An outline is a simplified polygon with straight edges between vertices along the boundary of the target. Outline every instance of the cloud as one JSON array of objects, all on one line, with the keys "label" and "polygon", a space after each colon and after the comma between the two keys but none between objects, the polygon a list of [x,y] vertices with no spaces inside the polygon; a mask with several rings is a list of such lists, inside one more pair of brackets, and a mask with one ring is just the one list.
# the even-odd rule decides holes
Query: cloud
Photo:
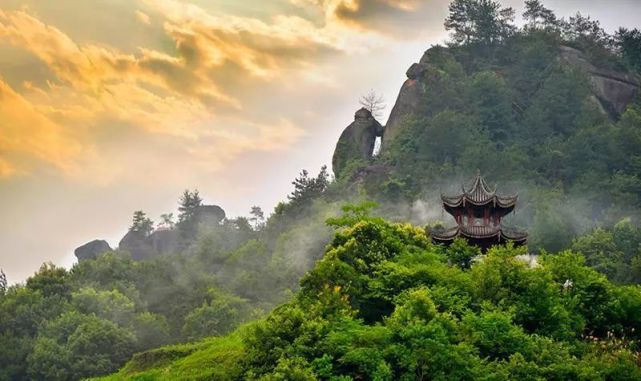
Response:
[{"label": "cloud", "polygon": [[62,127],[46,117],[21,96],[14,91],[4,82],[0,80],[0,178],[7,177],[27,172],[36,164],[43,163],[64,173],[69,174],[77,170],[77,159],[82,155],[90,156],[91,152],[80,144],[76,136],[72,135]]},{"label": "cloud", "polygon": [[151,25],[151,20],[149,16],[145,13],[139,10],[136,10],[135,14],[138,20],[142,23],[146,25]]},{"label": "cloud", "polygon": [[141,48],[138,56],[122,53],[113,48],[92,44],[79,45],[59,29],[45,24],[36,18],[22,11],[6,12],[0,10],[0,35],[14,45],[22,47],[30,51],[47,65],[56,74],[56,79],[69,85],[77,90],[99,94],[110,91],[110,85],[124,82],[153,85],[165,90],[177,92],[185,96],[190,96],[209,103],[217,102],[237,106],[238,101],[227,96],[205,77],[188,66],[185,57],[175,57],[156,51]]},{"label": "cloud", "polygon": [[424,30],[442,29],[442,21],[444,13],[447,8],[448,0],[306,0],[290,0],[294,5],[307,6],[311,5],[322,9],[327,23],[339,23],[358,30],[374,32],[389,37],[395,38],[400,37],[417,39],[422,37]]},{"label": "cloud", "polygon": [[[107,150],[99,148],[117,139],[114,125],[124,125],[145,133],[140,139],[160,144],[150,136],[160,134],[174,137],[170,144],[185,153],[181,160],[199,162],[208,161],[211,168],[247,151],[268,151],[285,149],[303,135],[302,130],[287,119],[280,117],[261,120],[243,110],[246,94],[238,90],[261,86],[286,76],[305,76],[312,63],[310,59],[339,51],[341,40],[331,33],[319,33],[311,23],[299,17],[276,16],[270,24],[253,18],[213,16],[200,8],[172,1],[159,1],[150,3],[149,11],[163,21],[163,32],[175,45],[166,52],[141,46],[136,54],[126,54],[112,46],[95,43],[78,43],[56,27],[48,25],[25,11],[0,11],[0,40],[30,52],[46,65],[53,77],[40,86],[27,80],[18,91],[3,82],[0,89],[5,100],[0,109],[0,177],[4,178],[32,171],[38,162],[47,162],[67,175],[110,177],[122,172],[114,168],[119,159],[101,163],[101,157],[83,160],[84,169],[78,166],[85,151],[99,154]],[[143,22],[152,18],[146,13],[136,11]],[[143,150],[153,156],[153,150]],[[121,129],[117,134],[128,134]]]},{"label": "cloud", "polygon": [[[306,134],[290,104],[278,111],[279,99],[260,99],[276,92],[291,95],[325,87],[341,87],[331,76],[330,58],[358,55],[381,43],[380,31],[393,24],[391,20],[406,20],[425,9],[425,2],[411,0],[295,0],[299,7],[265,17],[233,15],[175,0],[139,0],[137,8],[127,8],[133,19],[147,26],[142,30],[155,36],[145,39],[163,42],[125,50],[94,39],[84,41],[78,32],[75,38],[64,32],[65,25],[46,23],[29,10],[0,10],[0,43],[30,54],[29,59],[36,59],[47,69],[39,71],[39,77],[2,82],[1,91],[11,102],[4,102],[0,111],[0,179],[32,173],[43,163],[65,175],[81,180],[96,179],[101,183],[114,181],[133,165],[148,167],[145,161],[156,160],[169,151],[180,163],[216,169],[244,153],[281,151],[293,146]],[[134,147],[138,152],[125,155],[116,156],[128,147]],[[296,12],[301,7],[310,7],[317,12]],[[311,14],[321,15],[322,20],[315,19]]]},{"label": "cloud", "polygon": [[175,41],[179,53],[191,67],[201,67],[208,68],[217,67],[224,68],[237,67],[247,75],[260,78],[271,79],[279,75],[286,68],[304,67],[312,60],[324,55],[329,55],[343,51],[349,48],[348,40],[337,31],[326,28],[319,28],[309,21],[297,16],[275,15],[269,23],[255,18],[241,17],[230,15],[214,15],[192,4],[170,0],[146,1],[149,7],[160,13],[165,20],[165,31]]}]

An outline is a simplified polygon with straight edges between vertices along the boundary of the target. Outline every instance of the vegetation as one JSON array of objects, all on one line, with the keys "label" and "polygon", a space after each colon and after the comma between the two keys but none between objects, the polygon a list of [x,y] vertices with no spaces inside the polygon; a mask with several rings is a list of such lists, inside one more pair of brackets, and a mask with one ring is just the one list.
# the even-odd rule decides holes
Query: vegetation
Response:
[{"label": "vegetation", "polygon": [[[351,163],[352,175],[333,181],[324,166],[316,176],[304,170],[293,182],[293,192],[266,218],[261,208],[252,206],[249,217],[226,218],[213,225],[201,224],[198,217],[203,200],[197,190],[182,193],[176,223],[172,213],[162,214],[158,230],[175,230],[181,239],[175,253],[135,262],[126,252],[114,251],[81,262],[69,270],[46,264],[23,284],[9,286],[0,270],[0,380],[73,380],[119,372],[106,379],[224,379],[299,380],[549,379],[640,380],[641,290],[641,236],[637,220],[641,204],[641,103],[631,104],[621,116],[595,102],[587,75],[558,60],[561,45],[578,48],[600,67],[637,72],[641,68],[640,31],[621,29],[611,37],[595,21],[581,15],[560,20],[537,0],[527,0],[522,29],[513,26],[514,11],[490,0],[454,0],[445,24],[453,38],[449,46],[430,48],[421,81],[429,90],[419,102],[424,114],[406,118],[397,137],[372,162],[390,170],[384,176],[358,177],[369,163]],[[424,229],[393,221],[438,222],[422,217],[434,196],[478,169],[508,190],[519,189],[523,208],[507,222],[526,226],[531,235],[529,252],[542,254],[535,267],[517,258],[525,250],[498,246],[484,256],[461,240],[446,249],[432,244]],[[130,230],[148,237],[154,224],[142,211],[136,211]],[[375,93],[363,99],[376,112],[384,105]],[[366,198],[380,202],[345,206],[339,218],[340,205]]]},{"label": "vegetation", "polygon": [[144,236],[150,235],[153,231],[153,226],[154,224],[152,220],[147,217],[143,211],[139,210],[139,211],[134,212],[133,218],[132,225],[129,229],[130,232],[135,232],[140,234]]},{"label": "vegetation", "polygon": [[[7,287],[5,274],[0,270],[0,380],[75,380],[116,371],[135,353],[165,345],[227,334],[240,324],[263,315],[277,305],[287,300],[298,287],[298,280],[319,256],[332,233],[323,223],[333,208],[321,198],[330,182],[324,167],[317,177],[310,177],[305,170],[294,182],[294,189],[287,203],[281,204],[267,222],[260,207],[251,207],[251,220],[245,218],[225,219],[216,225],[198,223],[198,208],[203,204],[198,191],[185,191],[179,201],[179,222],[173,227],[173,215],[164,214],[160,230],[178,229],[181,245],[176,252],[144,261],[134,261],[127,252],[117,251],[105,253],[95,259],[82,261],[69,270],[46,263],[24,283]],[[130,231],[147,237],[153,231],[153,224],[143,211],[135,211]]]},{"label": "vegetation", "polygon": [[524,251],[510,247],[496,247],[469,267],[447,259],[460,255],[455,251],[470,250],[463,241],[448,249],[432,245],[422,229],[364,216],[356,217],[353,213],[330,222],[340,227],[320,262],[301,280],[301,288],[292,301],[279,307],[265,318],[242,328],[229,337],[211,339],[187,346],[163,348],[138,355],[117,374],[107,379],[212,379],[228,380],[245,379],[276,380],[351,380],[548,379],[635,380],[641,377],[639,345],[641,286],[616,286],[585,264],[582,255],[568,251],[542,257],[538,266],[530,267],[516,257]]},{"label": "vegetation", "polygon": [[434,46],[423,56],[424,70],[418,79],[425,92],[419,100],[419,113],[406,116],[395,128],[396,134],[393,140],[385,141],[381,154],[369,163],[353,163],[352,172],[340,176],[346,178],[358,178],[368,165],[389,168],[389,175],[383,182],[374,176],[363,181],[361,192],[381,203],[412,203],[421,200],[434,204],[438,195],[461,185],[478,167],[486,178],[499,183],[501,190],[519,192],[522,208],[505,222],[530,231],[530,248],[534,253],[541,250],[556,251],[569,247],[574,237],[597,226],[611,226],[627,216],[638,220],[641,208],[641,180],[639,176],[639,147],[641,143],[641,102],[632,103],[620,114],[594,96],[593,85],[587,74],[560,58],[561,46],[576,48],[592,62],[605,70],[615,69],[633,76],[639,74],[640,31],[622,29],[614,35],[607,35],[598,22],[580,14],[560,20],[537,0],[527,1],[524,13],[525,26],[519,30],[512,23],[513,11],[489,0],[458,0],[452,2],[445,27],[453,33],[448,47]]}]

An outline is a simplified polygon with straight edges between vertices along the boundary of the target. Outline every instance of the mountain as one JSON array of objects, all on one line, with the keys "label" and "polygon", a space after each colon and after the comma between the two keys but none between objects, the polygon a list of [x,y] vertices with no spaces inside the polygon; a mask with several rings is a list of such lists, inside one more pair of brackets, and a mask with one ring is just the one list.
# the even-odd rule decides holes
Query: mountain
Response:
[{"label": "mountain", "polygon": [[[640,168],[641,123],[639,102],[640,75],[622,60],[621,56],[594,41],[568,40],[558,32],[536,29],[514,35],[497,45],[470,44],[431,47],[409,70],[384,129],[364,109],[358,112],[355,120],[340,137],[334,153],[333,168],[338,183],[383,203],[427,204],[432,214],[439,208],[438,195],[458,187],[478,169],[489,179],[498,183],[507,191],[519,193],[521,207],[509,222],[531,231],[531,250],[559,250],[569,245],[572,237],[600,225],[610,225],[625,217],[638,218],[641,205]],[[380,153],[372,155],[372,144],[378,137],[383,141]]]},{"label": "mountain", "polygon": [[[337,142],[332,163],[336,180],[314,205],[331,205],[333,201],[366,198],[380,202],[375,212],[392,220],[429,222],[439,218],[435,211],[440,193],[460,184],[478,169],[506,187],[519,191],[522,208],[510,221],[531,231],[530,254],[551,249],[533,262],[522,259],[527,249],[496,247],[486,257],[460,240],[447,249],[432,245],[425,229],[367,216],[368,205],[345,207],[345,216],[328,220],[338,230],[322,257],[302,279],[296,295],[262,319],[239,328],[233,334],[187,345],[166,347],[137,355],[118,373],[106,379],[289,379],[304,380],[403,379],[639,379],[638,311],[641,307],[641,257],[638,253],[641,236],[637,221],[641,198],[639,172],[641,132],[639,71],[618,51],[594,36],[576,35],[558,28],[528,28],[494,43],[464,43],[431,47],[409,70],[385,127],[365,108],[360,108]],[[380,138],[381,151],[373,152]]]},{"label": "mountain", "polygon": [[[294,180],[292,193],[265,219],[260,208],[252,208],[251,217],[228,218],[220,207],[203,205],[198,191],[185,191],[179,200],[177,224],[168,212],[158,230],[144,212],[136,211],[129,231],[115,251],[99,240],[77,249],[82,260],[69,270],[46,264],[22,285],[0,286],[0,380],[73,380],[106,375],[106,379],[412,380],[417,379],[640,379],[641,235],[638,220],[641,203],[641,105],[638,100],[641,32],[623,30],[608,36],[594,20],[580,16],[559,21],[537,1],[526,2],[534,16],[519,30],[510,21],[510,11],[489,0],[454,0],[446,25],[454,34],[448,46],[432,46],[408,71],[387,124],[376,120],[377,104],[358,110],[337,143],[332,164],[334,180],[324,166],[316,176],[304,170]],[[505,223],[530,232],[529,247],[496,246],[487,255],[459,240],[447,249],[432,243],[426,228],[446,221],[438,197],[465,182],[478,170],[508,193],[519,193],[519,208]]]}]

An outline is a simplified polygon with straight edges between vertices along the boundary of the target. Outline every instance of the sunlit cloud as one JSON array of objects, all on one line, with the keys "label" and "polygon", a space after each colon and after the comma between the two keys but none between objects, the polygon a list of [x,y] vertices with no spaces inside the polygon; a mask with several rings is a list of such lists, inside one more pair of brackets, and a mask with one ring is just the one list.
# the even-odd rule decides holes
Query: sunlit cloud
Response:
[{"label": "sunlit cloud", "polygon": [[[109,140],[109,125],[115,121],[150,134],[164,134],[177,137],[175,145],[182,147],[186,155],[182,159],[198,161],[209,155],[208,163],[222,162],[246,151],[264,151],[285,149],[303,135],[302,129],[283,118],[278,121],[258,121],[243,110],[243,99],[236,97],[237,89],[249,86],[247,79],[255,78],[255,87],[283,76],[284,71],[298,70],[302,79],[322,76],[313,74],[312,58],[341,51],[343,42],[336,33],[319,30],[310,22],[298,17],[276,16],[270,24],[256,19],[227,16],[213,16],[202,9],[188,4],[171,1],[147,2],[148,7],[163,23],[164,33],[175,43],[175,50],[166,52],[140,46],[136,54],[125,54],[115,47],[94,43],[78,43],[55,26],[48,25],[25,11],[0,11],[0,38],[5,42],[30,52],[47,66],[54,75],[43,87],[26,80],[21,89],[13,89],[3,82],[2,90],[38,119],[38,123],[18,120],[17,107],[3,107],[0,119],[21,127],[10,130],[6,125],[0,126],[3,134],[0,168],[3,178],[29,170],[34,164],[29,156],[60,168],[64,174],[83,174],[96,171],[70,171],[83,151],[101,152],[92,148]],[[142,23],[149,24],[152,16],[139,10],[135,14]],[[7,154],[9,143],[14,153],[22,143],[21,156]],[[51,134],[34,134],[34,127],[27,126],[37,125]],[[104,166],[106,171],[114,165],[113,161]],[[98,167],[82,160],[88,168]],[[209,149],[201,149],[204,141]]]},{"label": "sunlit cloud", "polygon": [[136,14],[137,19],[142,23],[146,25],[151,25],[151,20],[149,16],[145,13],[139,10],[136,10],[135,14]]},{"label": "sunlit cloud", "polygon": [[438,19],[442,16],[442,10],[447,7],[449,0],[312,0],[291,0],[292,3],[301,6],[314,6],[321,9],[325,17],[325,22],[329,24],[336,23],[364,32],[371,32],[391,38],[404,37],[402,38],[421,37],[420,30],[425,30],[428,25],[441,27],[443,22]]},{"label": "sunlit cloud", "polygon": [[0,80],[0,178],[25,173],[29,171],[39,164],[45,164],[67,174],[71,174],[77,170],[78,163],[76,159],[82,155],[91,155],[90,150],[82,145],[77,139],[61,126],[48,118],[30,103],[12,89],[4,82]]}]

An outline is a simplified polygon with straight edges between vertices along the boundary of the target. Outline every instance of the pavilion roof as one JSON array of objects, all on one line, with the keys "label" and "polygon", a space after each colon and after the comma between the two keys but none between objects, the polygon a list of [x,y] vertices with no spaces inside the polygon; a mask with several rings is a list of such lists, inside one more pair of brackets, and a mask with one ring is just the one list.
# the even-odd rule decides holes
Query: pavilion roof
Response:
[{"label": "pavilion roof", "polygon": [[499,241],[507,241],[524,242],[527,238],[527,233],[517,231],[512,229],[504,228],[500,226],[476,225],[461,225],[442,231],[430,231],[432,238],[438,241],[450,241],[460,236],[473,239],[486,239],[495,238]]},{"label": "pavilion roof", "polygon": [[442,202],[447,206],[454,208],[469,204],[481,206],[491,203],[495,206],[503,208],[513,208],[515,205],[519,195],[498,195],[496,192],[496,186],[493,190],[489,187],[484,178],[480,175],[480,171],[477,171],[477,174],[470,188],[466,190],[465,186],[462,186],[462,193],[455,195],[441,195]]}]

